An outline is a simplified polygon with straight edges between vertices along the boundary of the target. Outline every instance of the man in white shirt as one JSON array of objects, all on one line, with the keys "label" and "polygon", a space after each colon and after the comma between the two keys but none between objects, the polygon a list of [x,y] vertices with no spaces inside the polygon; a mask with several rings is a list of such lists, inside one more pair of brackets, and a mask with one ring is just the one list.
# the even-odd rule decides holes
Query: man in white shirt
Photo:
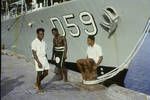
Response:
[{"label": "man in white shirt", "polygon": [[97,78],[97,71],[96,71],[98,66],[99,66],[102,61],[103,57],[102,53],[102,49],[101,46],[97,45],[95,42],[95,37],[91,35],[89,35],[87,39],[88,48],[87,49],[87,58],[85,59],[81,59],[77,60],[77,66],[82,75],[84,81],[85,80],[93,80]]},{"label": "man in white shirt", "polygon": [[41,82],[48,74],[49,66],[49,65],[46,52],[47,46],[44,40],[43,41],[44,35],[44,29],[42,28],[38,28],[37,31],[37,37],[33,40],[31,44],[32,52],[34,59],[35,64],[35,68],[37,72],[37,76],[35,86],[36,89],[40,91],[41,89],[42,91]]}]

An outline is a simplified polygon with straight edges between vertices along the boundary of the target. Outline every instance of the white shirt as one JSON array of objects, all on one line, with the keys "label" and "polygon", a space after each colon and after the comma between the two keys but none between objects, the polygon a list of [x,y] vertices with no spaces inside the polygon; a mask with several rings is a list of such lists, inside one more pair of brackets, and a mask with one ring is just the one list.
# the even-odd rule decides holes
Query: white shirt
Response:
[{"label": "white shirt", "polygon": [[31,45],[31,49],[36,51],[36,53],[41,64],[42,64],[42,68],[39,68],[38,63],[37,64],[36,60],[34,60],[35,62],[36,71],[40,71],[47,70],[49,69],[49,65],[48,61],[46,57],[46,52],[47,46],[44,40],[40,41],[37,37],[36,39],[32,41]]},{"label": "white shirt", "polygon": [[95,43],[93,46],[88,46],[87,50],[87,54],[88,58],[90,58],[94,60],[96,64],[97,62],[98,64],[99,57],[102,56],[102,50],[101,46],[100,46]]},{"label": "white shirt", "polygon": [[35,50],[38,57],[45,57],[46,53],[47,46],[44,40],[40,41],[37,37],[36,39],[32,41],[31,46],[32,50]]}]

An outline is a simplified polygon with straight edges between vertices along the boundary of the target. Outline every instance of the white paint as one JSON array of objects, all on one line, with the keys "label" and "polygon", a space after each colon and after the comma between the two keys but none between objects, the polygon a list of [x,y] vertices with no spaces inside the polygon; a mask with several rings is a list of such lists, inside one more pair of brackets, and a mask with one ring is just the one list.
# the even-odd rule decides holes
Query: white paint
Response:
[{"label": "white paint", "polygon": [[57,27],[56,26],[54,22],[55,21],[57,21],[61,27],[63,34],[64,37],[65,35],[66,34],[62,23],[57,17],[52,17],[54,18],[50,18],[51,24],[52,22],[53,27]]},{"label": "white paint", "polygon": [[[79,15],[79,17],[81,21],[84,25],[91,25],[91,23],[93,27],[93,31],[91,32],[90,32],[86,29],[84,29],[87,34],[90,35],[94,35],[98,32],[97,31],[96,25],[92,16],[89,12],[81,12]],[[89,16],[90,20],[87,21],[83,20],[83,16]]]},{"label": "white paint", "polygon": [[70,23],[66,20],[74,18],[74,15],[72,14],[70,14],[68,15],[63,16],[65,22],[67,26],[67,28],[71,28],[72,27],[76,28],[77,32],[76,30],[76,33],[73,33],[71,30],[70,33],[73,37],[76,37],[80,35],[80,31],[78,25],[77,25],[73,23]]}]

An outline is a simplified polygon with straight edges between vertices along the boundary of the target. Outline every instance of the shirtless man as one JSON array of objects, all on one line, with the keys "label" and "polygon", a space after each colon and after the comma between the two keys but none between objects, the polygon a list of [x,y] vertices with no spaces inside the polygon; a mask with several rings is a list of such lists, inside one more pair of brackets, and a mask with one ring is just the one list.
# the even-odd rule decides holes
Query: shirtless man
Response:
[{"label": "shirtless man", "polygon": [[52,31],[53,37],[54,35],[53,42],[53,49],[52,59],[53,61],[55,55],[56,67],[57,67],[56,70],[56,74],[59,74],[60,78],[61,81],[63,78],[64,81],[68,81],[67,76],[67,70],[64,65],[65,61],[67,58],[67,42],[65,37],[60,35],[57,28],[53,28]]},{"label": "shirtless man", "polygon": [[87,58],[85,59],[81,59],[77,60],[77,66],[82,75],[83,80],[95,80],[97,77],[97,68],[102,61],[103,57],[102,54],[102,50],[100,46],[95,43],[95,37],[90,35],[89,35],[87,39],[88,48],[87,49]]}]

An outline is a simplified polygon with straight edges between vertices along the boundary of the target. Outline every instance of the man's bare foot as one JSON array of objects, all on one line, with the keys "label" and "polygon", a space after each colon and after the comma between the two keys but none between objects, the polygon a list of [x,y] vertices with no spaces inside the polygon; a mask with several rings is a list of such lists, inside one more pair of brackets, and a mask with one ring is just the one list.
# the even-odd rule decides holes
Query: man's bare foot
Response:
[{"label": "man's bare foot", "polygon": [[34,89],[38,90],[39,91],[44,89],[42,87],[37,85],[37,83],[34,84]]},{"label": "man's bare foot", "polygon": [[59,81],[63,80],[63,78],[58,78],[58,82]]},{"label": "man's bare foot", "polygon": [[40,89],[36,92],[39,94],[44,94],[45,92],[45,90],[41,89]]},{"label": "man's bare foot", "polygon": [[37,83],[34,83],[34,89],[37,89],[38,91],[38,87]]},{"label": "man's bare foot", "polygon": [[65,75],[63,76],[64,82],[68,82],[68,78],[67,75]]},{"label": "man's bare foot", "polygon": [[58,81],[64,80],[63,79],[63,77],[61,75],[57,75],[58,79]]},{"label": "man's bare foot", "polygon": [[64,79],[64,82],[68,82],[68,79]]}]

